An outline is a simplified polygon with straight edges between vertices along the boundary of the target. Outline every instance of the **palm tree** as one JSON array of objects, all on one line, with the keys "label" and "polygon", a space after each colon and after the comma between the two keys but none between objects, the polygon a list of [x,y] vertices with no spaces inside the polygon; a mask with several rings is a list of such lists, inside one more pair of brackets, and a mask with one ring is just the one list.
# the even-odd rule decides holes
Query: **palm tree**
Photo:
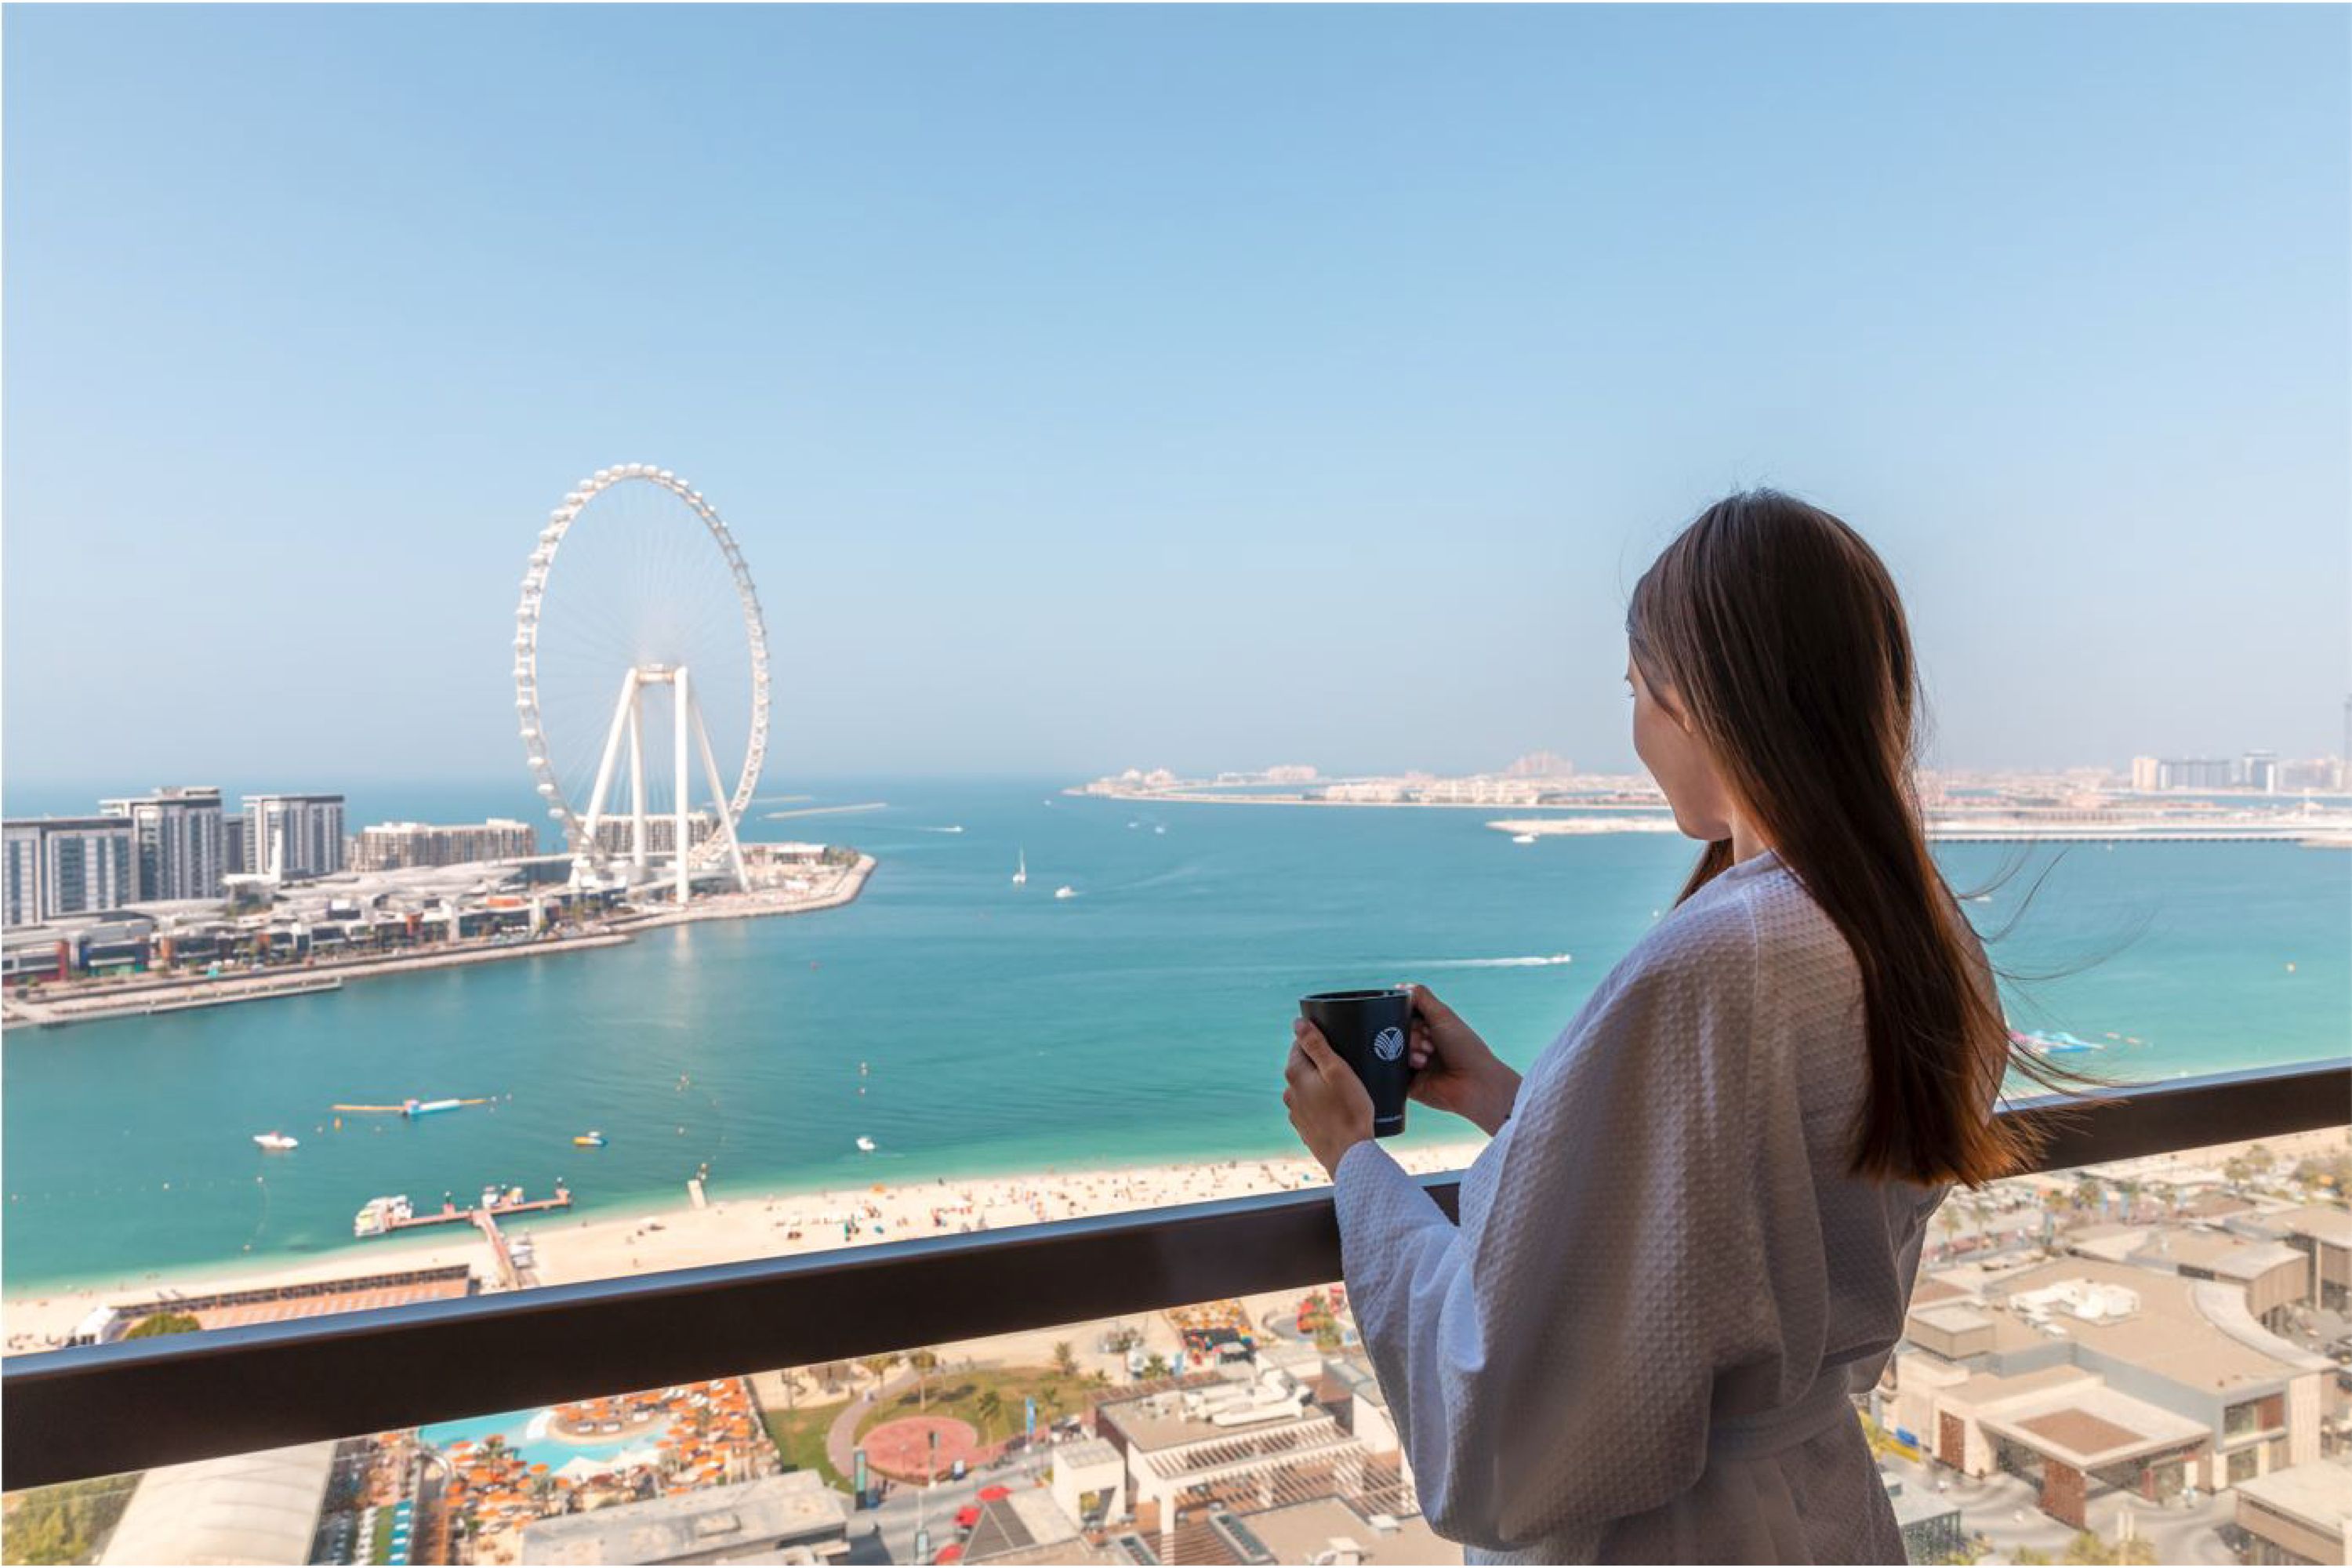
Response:
[{"label": "palm tree", "polygon": [[975,1402],[974,1414],[979,1416],[983,1441],[992,1436],[996,1424],[1004,1413],[1003,1402],[997,1389],[991,1387],[983,1390]]},{"label": "palm tree", "polygon": [[877,1384],[877,1387],[888,1372],[902,1358],[896,1352],[865,1356],[859,1359],[858,1363]]},{"label": "palm tree", "polygon": [[1074,1375],[1077,1368],[1071,1342],[1057,1342],[1053,1348],[1052,1355],[1055,1367],[1064,1377]]},{"label": "palm tree", "polygon": [[1144,1368],[1144,1376],[1148,1379],[1160,1379],[1170,1375],[1170,1366],[1160,1352],[1152,1352],[1148,1359]]},{"label": "palm tree", "polygon": [[941,1359],[935,1351],[926,1348],[908,1352],[906,1359],[918,1376],[919,1413],[927,1410],[927,1384],[929,1375],[940,1366]]}]

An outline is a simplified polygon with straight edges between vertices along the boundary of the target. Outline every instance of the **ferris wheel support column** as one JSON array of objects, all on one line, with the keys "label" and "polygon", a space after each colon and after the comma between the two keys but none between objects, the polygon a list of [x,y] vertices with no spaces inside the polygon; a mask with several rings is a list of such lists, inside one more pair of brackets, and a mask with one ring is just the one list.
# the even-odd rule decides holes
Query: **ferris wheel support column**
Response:
[{"label": "ferris wheel support column", "polygon": [[633,880],[643,881],[648,856],[648,831],[646,809],[646,795],[642,725],[643,695],[641,684],[633,690],[629,711],[628,732],[632,787],[631,860],[635,874]]},{"label": "ferris wheel support column", "polygon": [[750,885],[730,806],[720,778],[714,753],[698,704],[692,710],[692,722],[721,831],[724,835],[738,889],[748,892]]},{"label": "ferris wheel support column", "polygon": [[[639,673],[634,667],[625,673],[581,833],[582,842],[572,846],[576,867],[582,855],[593,858],[597,851],[597,832],[625,731],[629,730],[638,700]],[[642,814],[643,790],[638,794],[637,811]]]},{"label": "ferris wheel support column", "polygon": [[689,673],[687,667],[679,664],[673,674],[675,793],[675,838],[676,896],[678,906],[684,909],[690,899],[690,869],[688,726],[690,703]]}]

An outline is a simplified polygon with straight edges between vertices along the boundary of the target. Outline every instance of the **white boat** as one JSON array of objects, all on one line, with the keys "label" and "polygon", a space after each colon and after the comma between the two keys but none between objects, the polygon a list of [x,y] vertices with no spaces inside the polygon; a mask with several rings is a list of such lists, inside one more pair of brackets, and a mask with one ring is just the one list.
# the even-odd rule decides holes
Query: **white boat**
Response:
[{"label": "white boat", "polygon": [[410,1200],[404,1194],[373,1198],[355,1215],[353,1227],[354,1237],[365,1237],[385,1234],[394,1227],[394,1222],[406,1220],[414,1216]]},{"label": "white boat", "polygon": [[1165,829],[1164,825],[1154,824],[1153,829],[1154,835],[1164,835]]},{"label": "white boat", "polygon": [[856,1147],[863,1152],[873,1152],[877,1147],[876,1143],[870,1137],[864,1135],[859,1135],[856,1141]]},{"label": "white boat", "polygon": [[1018,863],[1016,870],[1012,879],[1013,886],[1024,886],[1027,879],[1025,866],[1025,851],[1018,851]]},{"label": "white boat", "polygon": [[1056,889],[1054,896],[1057,900],[1066,900],[1075,898],[1076,894],[1076,890],[1072,886],[1064,885]]},{"label": "white boat", "polygon": [[1529,845],[1537,842],[1537,836],[1530,833],[1524,833],[1514,836],[1511,842],[1517,845]]},{"label": "white boat", "polygon": [[254,1135],[253,1141],[265,1151],[288,1151],[299,1147],[299,1140],[295,1137],[274,1131]]}]

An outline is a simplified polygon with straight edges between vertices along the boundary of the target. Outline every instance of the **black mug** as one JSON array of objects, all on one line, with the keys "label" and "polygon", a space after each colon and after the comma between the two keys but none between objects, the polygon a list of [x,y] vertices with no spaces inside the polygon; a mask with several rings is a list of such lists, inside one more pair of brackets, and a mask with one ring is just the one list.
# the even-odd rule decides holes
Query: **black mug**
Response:
[{"label": "black mug", "polygon": [[1323,993],[1300,998],[1300,1014],[1320,1032],[1334,1052],[1353,1069],[1371,1098],[1374,1137],[1391,1137],[1403,1132],[1412,1069],[1407,1057],[1412,1011],[1412,994],[1402,987]]}]

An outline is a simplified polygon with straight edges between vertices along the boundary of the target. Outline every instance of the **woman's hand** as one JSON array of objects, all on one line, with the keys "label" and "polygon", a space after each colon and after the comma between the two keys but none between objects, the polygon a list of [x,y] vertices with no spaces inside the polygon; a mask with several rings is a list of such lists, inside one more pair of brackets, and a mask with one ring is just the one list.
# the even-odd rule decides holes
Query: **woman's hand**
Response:
[{"label": "woman's hand", "polygon": [[1294,1019],[1294,1043],[1286,1064],[1284,1100],[1292,1124],[1312,1156],[1332,1175],[1348,1149],[1373,1136],[1371,1099],[1352,1068],[1338,1057],[1316,1027],[1301,1016]]},{"label": "woman's hand", "polygon": [[1409,1097],[1434,1109],[1463,1116],[1492,1136],[1509,1116],[1520,1082],[1520,1075],[1498,1058],[1470,1026],[1423,985],[1408,985],[1413,1002],[1409,1046],[1409,1062],[1414,1070]]}]

